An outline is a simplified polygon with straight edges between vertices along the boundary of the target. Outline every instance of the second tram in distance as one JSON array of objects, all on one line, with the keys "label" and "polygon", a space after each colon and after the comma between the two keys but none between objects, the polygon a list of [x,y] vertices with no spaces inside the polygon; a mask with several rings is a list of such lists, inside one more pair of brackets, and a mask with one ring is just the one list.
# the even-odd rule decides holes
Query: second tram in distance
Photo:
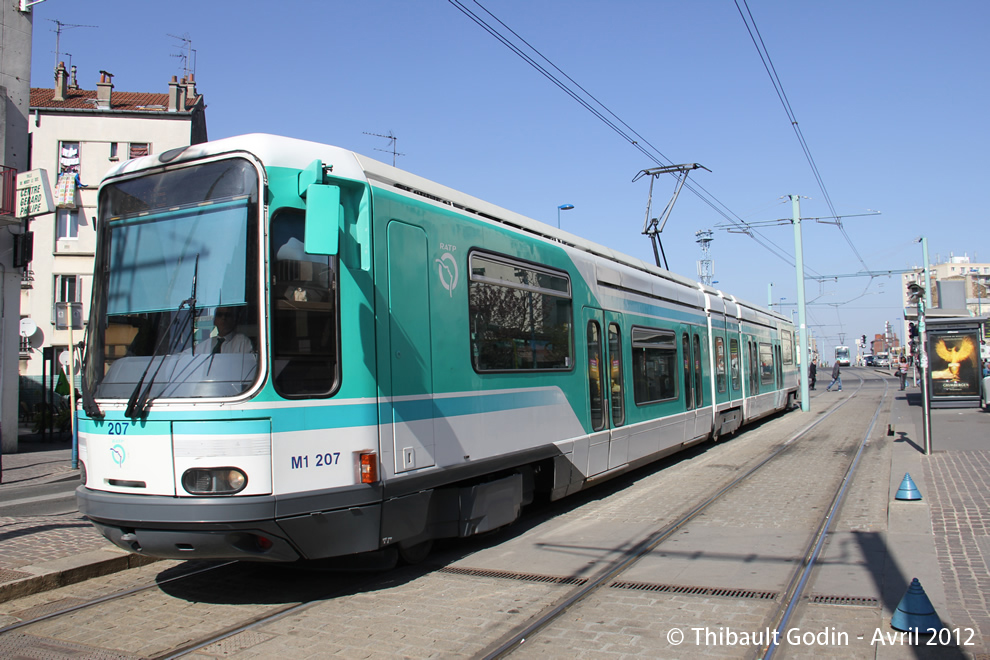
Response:
[{"label": "second tram in distance", "polygon": [[690,445],[721,436],[790,404],[798,390],[794,329],[788,318],[546,225],[344,149],[269,135],[248,135],[182,148],[122,163],[106,176],[99,191],[98,245],[79,425],[83,483],[76,491],[80,509],[113,543],[127,550],[160,557],[291,561],[372,552],[420,559],[434,538],[469,536],[511,523],[536,495],[559,498]]}]

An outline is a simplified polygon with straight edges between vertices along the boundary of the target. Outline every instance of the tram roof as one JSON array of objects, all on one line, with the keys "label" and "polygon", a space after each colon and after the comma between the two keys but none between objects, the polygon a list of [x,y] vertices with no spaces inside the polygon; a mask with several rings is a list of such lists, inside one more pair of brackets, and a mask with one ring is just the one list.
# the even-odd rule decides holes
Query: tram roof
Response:
[{"label": "tram roof", "polygon": [[245,152],[255,155],[267,167],[303,168],[317,158],[334,167],[334,175],[357,180],[366,180],[372,184],[397,190],[442,205],[446,205],[496,223],[567,246],[684,286],[700,290],[781,321],[790,322],[785,316],[698,282],[539,221],[530,218],[404,170],[340,147],[299,139],[261,133],[253,133],[187,146],[176,156],[177,149],[124,162],[111,169],[105,179],[161,166],[163,155],[170,164],[228,153]]}]

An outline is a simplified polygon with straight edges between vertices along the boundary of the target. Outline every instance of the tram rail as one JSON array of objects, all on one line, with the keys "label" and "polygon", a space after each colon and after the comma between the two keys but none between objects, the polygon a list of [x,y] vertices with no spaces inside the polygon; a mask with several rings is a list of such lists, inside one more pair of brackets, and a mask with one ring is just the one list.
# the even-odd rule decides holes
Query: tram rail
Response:
[{"label": "tram rail", "polygon": [[[679,518],[652,533],[635,546],[629,554],[603,569],[596,577],[577,587],[550,609],[522,625],[478,656],[488,660],[506,657],[549,627],[563,615],[579,605],[598,590],[615,582],[616,578],[660,546],[678,531],[696,519],[710,507],[770,464],[794,443],[803,438],[850,402],[864,387],[866,379],[856,373],[859,382],[856,390],[813,422],[804,427],[751,468],[727,484]],[[771,620],[771,629],[780,633],[803,595],[810,574],[820,553],[829,528],[841,504],[848,485],[855,471],[864,447],[871,435],[886,399],[889,384],[883,379],[884,391],[854,457],[851,461],[827,511],[820,521],[805,552],[800,571],[792,575],[784,595]],[[776,650],[776,644],[765,644],[758,657],[771,658]]]},{"label": "tram rail", "polygon": [[[754,458],[744,472],[728,481],[713,485],[700,501],[676,519],[644,536],[621,558],[607,565],[580,586],[556,597],[552,605],[533,615],[523,624],[489,642],[475,657],[496,658],[511,654],[552,626],[565,614],[576,610],[595,592],[611,584],[640,560],[742,485],[761,472],[797,442],[810,436],[822,424],[842,411],[864,387],[868,381],[858,374],[849,373],[860,379],[857,388],[846,387],[848,395],[820,413],[816,419],[794,432],[764,455]],[[152,652],[143,652],[140,657],[162,660],[188,656],[206,647],[232,638],[247,631],[261,630],[268,624],[287,618],[334,599],[346,599],[348,595],[387,588],[395,575],[387,574],[336,576],[322,588],[314,588],[307,597],[259,608],[245,616],[234,613],[215,620],[216,630],[200,634],[191,634],[180,641],[175,640]],[[883,380],[884,389],[869,425],[832,498],[831,504],[812,534],[799,570],[789,578],[788,588],[779,597],[769,624],[775,629],[783,628],[798,607],[832,520],[841,506],[844,493],[852,477],[866,441],[872,434],[887,396],[888,383]],[[239,571],[237,562],[228,562],[191,571],[136,588],[128,589],[67,608],[0,628],[0,647],[4,637],[24,631],[31,626],[62,617],[79,616],[86,610],[99,610],[99,606],[151,591],[156,587],[167,589],[184,581],[194,583],[227,570]],[[760,657],[772,657],[775,648],[759,648]]]}]

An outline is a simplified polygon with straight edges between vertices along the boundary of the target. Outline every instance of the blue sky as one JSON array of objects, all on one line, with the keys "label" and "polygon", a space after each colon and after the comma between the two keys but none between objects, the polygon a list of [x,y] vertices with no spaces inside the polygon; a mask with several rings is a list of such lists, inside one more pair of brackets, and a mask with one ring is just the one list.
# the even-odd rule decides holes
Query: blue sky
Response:
[{"label": "blue sky", "polygon": [[[198,89],[205,97],[210,138],[265,131],[334,144],[391,162],[388,143],[365,132],[397,135],[398,167],[554,225],[559,204],[575,205],[559,215],[564,229],[652,263],[652,247],[642,231],[648,192],[648,179],[631,182],[638,171],[658,165],[469,19],[448,0],[285,1],[281,2],[49,0],[35,6],[32,87],[49,86],[54,79],[56,20],[68,25],[60,37],[61,60],[77,66],[80,86],[94,90],[101,69],[111,71],[118,91],[165,92],[171,75],[182,75],[182,35],[192,40]],[[979,1],[837,1],[821,3],[750,0],[748,5],[824,185],[843,226],[803,221],[805,263],[811,275],[835,275],[909,268],[923,261],[918,236],[927,235],[931,260],[965,254],[975,261],[990,262],[990,230],[983,193],[988,176],[990,85],[990,4]],[[661,163],[700,163],[712,171],[697,170],[689,179],[708,193],[683,192],[661,237],[671,270],[697,279],[695,231],[713,228],[712,256],[718,288],[765,306],[771,281],[774,298],[787,314],[797,299],[793,231],[789,224],[757,227],[761,241],[720,228],[730,223],[709,204],[724,205],[734,220],[756,223],[791,217],[790,194],[801,195],[802,217],[826,217],[832,214],[734,1],[615,0],[484,0],[485,7],[586,90],[660,153]],[[807,282],[809,328],[826,345],[882,332],[885,320],[900,326],[900,276]],[[674,190],[671,176],[655,183],[653,216],[660,212]],[[485,12],[471,0],[462,2],[478,14]]]}]

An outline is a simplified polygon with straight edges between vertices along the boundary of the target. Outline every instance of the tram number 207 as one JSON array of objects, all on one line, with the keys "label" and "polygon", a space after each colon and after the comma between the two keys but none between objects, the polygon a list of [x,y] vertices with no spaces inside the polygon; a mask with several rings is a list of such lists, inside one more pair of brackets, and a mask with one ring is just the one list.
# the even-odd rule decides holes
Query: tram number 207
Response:
[{"label": "tram number 207", "polygon": [[[323,467],[337,465],[339,461],[340,452],[332,452],[330,453],[317,454],[314,456],[313,467]],[[300,456],[291,456],[291,469],[300,469],[310,467],[310,455],[304,455]]]}]

